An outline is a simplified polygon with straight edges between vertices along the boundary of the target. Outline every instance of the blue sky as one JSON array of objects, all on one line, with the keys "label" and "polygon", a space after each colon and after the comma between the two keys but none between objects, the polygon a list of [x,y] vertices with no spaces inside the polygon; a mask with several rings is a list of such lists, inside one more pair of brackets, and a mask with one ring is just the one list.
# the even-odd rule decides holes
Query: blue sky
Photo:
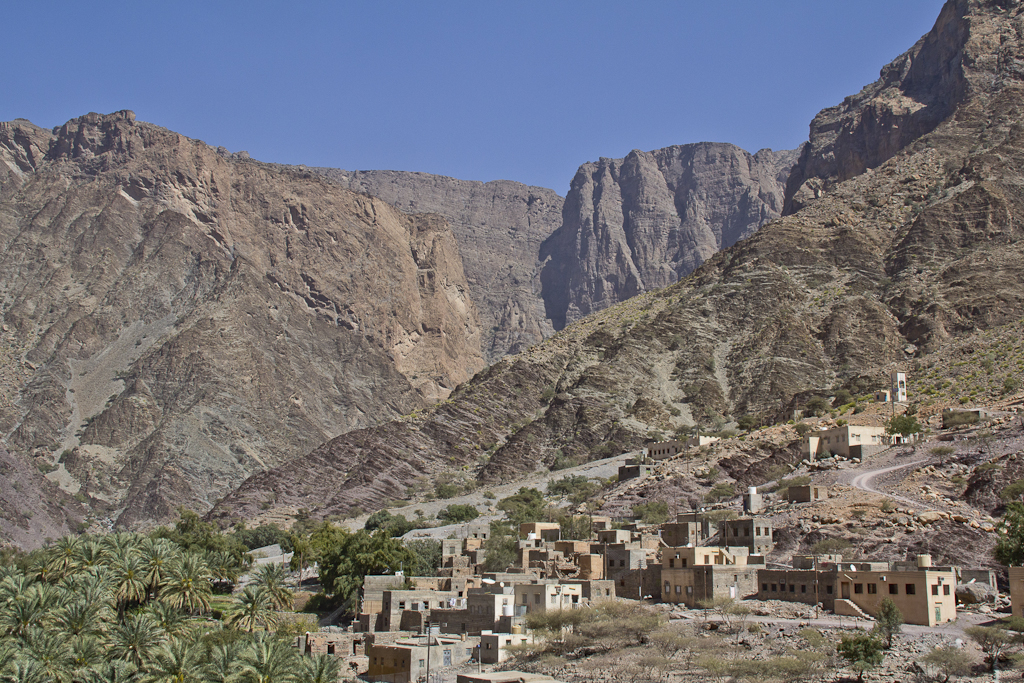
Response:
[{"label": "blue sky", "polygon": [[357,169],[394,169],[429,172],[476,180],[512,179],[565,192],[577,167],[588,160],[704,140],[731,142],[749,150],[793,148],[806,139],[810,118],[877,78],[879,69],[930,29],[943,3],[939,0],[858,0],[854,2],[763,0],[648,2],[408,2],[392,0],[357,2],[42,2],[5,3],[0,119],[26,118],[48,128],[90,111],[136,110],[138,118],[266,161]]}]

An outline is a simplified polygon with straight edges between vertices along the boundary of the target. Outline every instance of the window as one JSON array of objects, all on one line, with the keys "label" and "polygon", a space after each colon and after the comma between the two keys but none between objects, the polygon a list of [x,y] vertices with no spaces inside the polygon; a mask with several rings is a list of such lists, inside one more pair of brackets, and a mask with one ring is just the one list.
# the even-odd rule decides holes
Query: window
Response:
[{"label": "window", "polygon": [[857,594],[861,594],[864,592],[863,589],[863,584],[859,583],[855,583],[854,586],[854,593]]},{"label": "window", "polygon": [[871,584],[867,584],[867,593],[870,594],[876,594],[877,592],[877,585],[873,583],[869,583]]},{"label": "window", "polygon": [[806,584],[801,584],[801,591],[799,591],[803,594],[806,594],[807,590],[807,588]]},{"label": "window", "polygon": [[767,583],[763,583],[762,582],[761,587],[762,592],[767,592],[768,590],[768,585]]},{"label": "window", "polygon": [[945,596],[949,596],[950,594],[950,588],[949,584],[944,584],[943,587],[943,595]]},{"label": "window", "polygon": [[744,537],[749,537],[750,535],[750,529],[749,527],[745,527],[744,530]]},{"label": "window", "polygon": [[939,595],[939,586],[940,585],[936,584],[931,586],[931,593],[934,597]]},{"label": "window", "polygon": [[671,588],[671,584],[670,583],[666,581],[665,584],[664,589],[666,593],[670,592]]},{"label": "window", "polygon": [[916,585],[914,584],[908,584],[910,583],[906,584],[906,594],[909,595],[914,595],[916,592]]},{"label": "window", "polygon": [[734,537],[738,537],[739,533],[739,529],[737,528],[735,528],[733,529],[734,533]]},{"label": "window", "polygon": [[669,566],[670,568],[674,568],[674,564],[675,560],[672,558],[670,558],[669,561]]},{"label": "window", "polygon": [[795,593],[795,585],[791,584],[789,586],[789,592],[791,593]]},{"label": "window", "polygon": [[833,587],[832,585],[828,585],[827,587],[826,585],[826,594],[827,594],[831,595],[833,592]]},{"label": "window", "polygon": [[425,667],[425,659],[420,659],[419,662],[419,666],[421,667]]},{"label": "window", "polygon": [[693,587],[691,586],[687,586],[686,588],[686,592],[688,595],[692,595],[693,593]]},{"label": "window", "polygon": [[687,559],[684,558],[683,557],[681,566],[684,568],[687,566]]},{"label": "window", "polygon": [[761,534],[761,529],[762,528],[758,527],[756,528],[755,529],[755,536],[760,536]]},{"label": "window", "polygon": [[675,588],[675,593],[678,595],[682,593],[682,586],[680,585],[676,585]]},{"label": "window", "polygon": [[710,564],[710,556],[708,555],[704,555],[704,563],[706,564]]},{"label": "window", "polygon": [[621,560],[619,561],[620,567],[624,567],[625,565],[625,560]]},{"label": "window", "polygon": [[775,583],[771,584],[771,591],[773,592],[777,592],[777,584],[773,584]]},{"label": "window", "polygon": [[888,586],[890,595],[897,595],[898,593],[898,584],[893,583]]},{"label": "window", "polygon": [[539,593],[534,595],[535,599],[535,604],[539,605],[540,603],[541,605],[541,593],[540,595]]},{"label": "window", "polygon": [[405,601],[400,601],[399,605],[399,609],[405,609]]}]

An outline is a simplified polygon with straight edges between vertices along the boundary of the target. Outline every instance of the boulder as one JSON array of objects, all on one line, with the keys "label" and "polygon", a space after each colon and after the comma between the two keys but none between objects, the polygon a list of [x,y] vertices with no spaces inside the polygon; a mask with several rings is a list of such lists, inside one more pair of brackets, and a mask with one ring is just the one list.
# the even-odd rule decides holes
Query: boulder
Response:
[{"label": "boulder", "polygon": [[964,604],[976,604],[993,602],[996,597],[997,593],[989,584],[984,583],[974,582],[975,583],[960,584],[956,586],[955,594],[957,602]]}]

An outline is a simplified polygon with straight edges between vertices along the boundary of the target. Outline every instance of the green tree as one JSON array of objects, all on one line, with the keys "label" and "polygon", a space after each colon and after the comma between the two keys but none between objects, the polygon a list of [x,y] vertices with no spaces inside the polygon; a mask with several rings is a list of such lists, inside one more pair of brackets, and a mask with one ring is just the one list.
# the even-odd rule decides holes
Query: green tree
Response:
[{"label": "green tree", "polygon": [[921,432],[921,426],[913,416],[909,415],[899,415],[893,417],[886,422],[886,434],[907,436]]},{"label": "green tree", "polygon": [[501,500],[496,507],[503,512],[510,523],[517,528],[520,524],[541,521],[545,516],[545,502],[543,494],[537,489],[523,487],[517,493]]},{"label": "green tree", "polygon": [[714,503],[734,497],[736,494],[734,486],[730,483],[726,482],[719,482],[713,486],[711,490],[705,495],[705,500],[709,502]]},{"label": "green tree", "polygon": [[997,561],[1004,565],[1021,566],[1024,562],[1024,504],[1017,502],[1012,502],[1007,504],[1005,513],[999,525],[999,533],[994,551],[994,555]]},{"label": "green tree", "polygon": [[226,621],[230,625],[250,633],[259,628],[270,630],[277,622],[277,616],[274,611],[274,603],[270,592],[264,588],[250,585],[234,598],[233,604],[228,612]]},{"label": "green tree", "polygon": [[255,639],[251,646],[242,652],[241,659],[242,667],[238,679],[244,683],[297,683],[301,664],[290,646],[269,634],[261,633]]},{"label": "green tree", "polygon": [[571,514],[563,517],[559,520],[561,538],[565,540],[589,540],[592,535],[592,525],[590,517],[585,515],[572,516]]},{"label": "green tree", "polygon": [[303,683],[337,683],[340,677],[340,669],[339,660],[335,657],[330,655],[322,654],[309,657],[302,657],[303,673]]},{"label": "green tree", "polygon": [[880,603],[875,615],[876,623],[874,630],[877,635],[885,640],[887,649],[891,649],[894,635],[901,632],[904,619],[902,613],[896,605],[890,598],[886,597]]},{"label": "green tree", "polygon": [[837,647],[838,654],[848,661],[850,665],[858,674],[858,681],[862,683],[865,672],[880,664],[884,659],[883,643],[872,635],[864,634],[852,636],[843,636],[840,643]]},{"label": "green tree", "polygon": [[805,412],[815,416],[820,416],[826,414],[829,410],[831,406],[825,398],[818,396],[814,396],[807,401],[804,408]]},{"label": "green tree", "polygon": [[140,683],[203,683],[207,681],[202,650],[187,639],[177,638],[164,643],[153,651],[146,665],[145,672],[140,679]]},{"label": "green tree", "polygon": [[458,523],[471,521],[479,516],[479,513],[475,506],[466,504],[451,504],[446,507],[437,513],[437,519],[449,523]]},{"label": "green tree", "polygon": [[158,646],[164,642],[165,636],[159,627],[148,614],[140,614],[127,615],[125,621],[112,629],[109,635],[109,654],[113,657],[130,663],[136,667],[141,667],[149,658]]},{"label": "green tree", "polygon": [[994,671],[1002,653],[1013,644],[1019,641],[1019,636],[999,627],[970,626],[964,629],[964,633],[978,644],[982,651],[986,654],[990,670]]},{"label": "green tree", "polygon": [[483,547],[485,551],[484,570],[490,572],[501,572],[518,563],[518,534],[505,524],[492,522],[488,539],[484,542]]},{"label": "green tree", "polygon": [[413,564],[405,569],[408,576],[437,576],[443,560],[441,541],[436,539],[414,539],[405,542],[405,546],[411,553],[414,559]]},{"label": "green tree", "polygon": [[352,533],[324,522],[313,534],[311,540],[319,558],[321,583],[329,594],[341,596],[344,601],[353,598],[362,584],[363,576],[393,574],[406,567],[414,567],[416,560],[412,552],[407,549],[399,539],[394,538],[383,529],[371,534],[365,530]]},{"label": "green tree", "polygon": [[654,500],[645,502],[634,506],[632,510],[634,517],[641,520],[644,524],[659,524],[663,523],[669,519],[668,507],[666,502],[661,500]]},{"label": "green tree", "polygon": [[271,599],[273,607],[280,610],[290,609],[293,603],[293,592],[285,586],[286,575],[281,565],[277,564],[265,564],[258,567],[252,575],[252,580],[254,585],[265,590]]},{"label": "green tree", "polygon": [[970,674],[974,661],[972,657],[962,649],[951,645],[936,647],[923,657],[924,662],[936,668],[943,677],[940,683],[947,683],[952,676],[965,676]]},{"label": "green tree", "polygon": [[386,532],[394,537],[402,536],[416,526],[408,520],[402,515],[393,515],[388,510],[384,509],[374,513],[368,517],[364,525],[364,529],[371,532],[380,530]]},{"label": "green tree", "polygon": [[162,599],[190,614],[195,614],[209,610],[209,601],[212,594],[211,574],[203,558],[195,553],[189,552],[183,554],[179,561],[172,565],[167,579],[161,587]]}]

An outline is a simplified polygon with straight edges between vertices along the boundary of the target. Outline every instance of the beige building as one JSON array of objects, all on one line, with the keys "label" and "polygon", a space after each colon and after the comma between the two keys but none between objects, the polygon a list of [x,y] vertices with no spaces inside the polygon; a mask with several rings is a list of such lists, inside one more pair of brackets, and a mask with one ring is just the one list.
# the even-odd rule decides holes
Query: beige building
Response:
[{"label": "beige building", "polygon": [[431,673],[449,671],[470,661],[476,653],[479,640],[465,637],[425,636],[424,637],[400,640],[392,644],[383,645],[371,644],[366,647],[369,664],[366,679],[391,683],[413,683],[427,674],[428,669]]},{"label": "beige building", "polygon": [[561,584],[555,582],[547,583],[516,584],[514,588],[515,606],[525,607],[525,613],[577,608],[581,605],[582,597],[582,586],[578,584]]},{"label": "beige building", "polygon": [[758,598],[764,600],[783,600],[813,604],[820,602],[823,608],[832,610],[837,614],[856,616],[874,616],[883,598],[890,598],[903,614],[905,623],[931,626],[956,620],[955,588],[957,577],[955,567],[932,567],[929,555],[920,555],[915,566],[912,562],[883,563],[875,562],[820,562],[817,569],[775,570],[763,569],[758,574],[759,589]]},{"label": "beige building", "polygon": [[875,448],[880,449],[888,445],[888,438],[884,427],[860,425],[844,425],[839,427],[809,433],[803,447],[804,456],[812,459],[833,454],[838,454],[844,457],[850,457],[852,448],[855,455],[860,455],[867,449]]},{"label": "beige building", "polygon": [[827,487],[818,485],[806,485],[802,486],[789,486],[787,492],[787,497],[790,502],[795,503],[801,503],[814,502],[828,499],[829,495]]},{"label": "beige building", "polygon": [[757,570],[764,565],[764,557],[759,555],[750,555],[747,547],[677,547],[664,549],[662,553],[661,580],[661,602],[683,603],[690,607],[696,606],[698,602],[716,597],[730,597],[738,599],[757,593]]},{"label": "beige building", "polygon": [[508,658],[508,647],[522,644],[530,640],[530,636],[516,633],[493,633],[483,632],[480,637],[480,661],[484,664],[495,664],[504,661]]}]

